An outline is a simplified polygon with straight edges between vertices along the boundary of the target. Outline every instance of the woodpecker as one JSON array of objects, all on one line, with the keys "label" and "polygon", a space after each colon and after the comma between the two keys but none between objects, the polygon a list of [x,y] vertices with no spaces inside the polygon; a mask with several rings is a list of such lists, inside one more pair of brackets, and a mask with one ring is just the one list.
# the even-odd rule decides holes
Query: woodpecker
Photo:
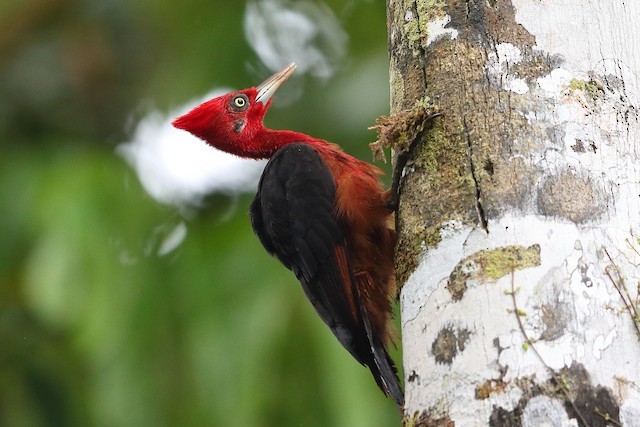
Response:
[{"label": "woodpecker", "polygon": [[172,122],[173,126],[191,133],[213,147],[244,158],[269,159],[259,182],[257,193],[250,207],[251,226],[267,252],[276,258],[297,277],[308,299],[339,341],[357,361],[369,368],[380,389],[402,407],[404,398],[394,363],[388,352],[393,333],[391,323],[392,311],[391,302],[396,293],[393,256],[396,237],[392,224],[394,203],[390,192],[383,189],[379,181],[382,172],[379,168],[345,153],[338,145],[296,131],[267,129],[263,124],[264,117],[272,102],[272,96],[294,71],[296,67],[292,62],[258,86],[228,93],[205,102]]}]

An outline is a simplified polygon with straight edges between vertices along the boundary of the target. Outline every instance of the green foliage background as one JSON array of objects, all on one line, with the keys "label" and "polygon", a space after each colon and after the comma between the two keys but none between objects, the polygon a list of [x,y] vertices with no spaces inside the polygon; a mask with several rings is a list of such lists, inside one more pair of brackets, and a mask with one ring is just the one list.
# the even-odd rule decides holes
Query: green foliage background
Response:
[{"label": "green foliage background", "polygon": [[[252,195],[234,199],[215,194],[186,218],[188,236],[176,250],[162,257],[156,251],[166,232],[183,220],[176,208],[159,205],[144,192],[135,173],[115,152],[116,145],[129,139],[135,122],[150,104],[165,111],[218,86],[247,87],[268,74],[245,41],[242,26],[245,2],[190,0],[6,0],[0,4],[0,316],[0,426],[398,426],[399,416],[391,401],[384,398],[368,373],[343,350],[314,312],[292,274],[267,255],[252,234],[246,211]],[[348,54],[337,75],[325,82],[303,77],[304,96],[286,107],[272,109],[268,118],[270,127],[295,129],[336,142],[363,159],[371,160],[367,145],[375,136],[365,128],[389,110],[384,1],[326,1],[349,35]]]}]

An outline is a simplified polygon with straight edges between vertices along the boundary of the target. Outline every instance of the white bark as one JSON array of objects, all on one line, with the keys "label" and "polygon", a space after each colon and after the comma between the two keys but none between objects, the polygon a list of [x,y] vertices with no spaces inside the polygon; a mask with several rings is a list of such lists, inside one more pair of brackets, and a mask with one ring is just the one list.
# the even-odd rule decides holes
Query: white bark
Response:
[{"label": "white bark", "polygon": [[[503,152],[505,169],[518,161],[513,186],[520,189],[519,201],[498,207],[503,190],[492,192],[490,175],[478,175],[478,206],[486,205],[487,230],[454,216],[440,224],[441,241],[424,251],[401,292],[402,327],[406,396],[405,414],[409,424],[473,426],[477,425],[570,426],[585,425],[640,426],[640,313],[631,313],[622,298],[637,311],[640,282],[640,76],[640,1],[514,0],[515,21],[536,39],[531,50],[499,39],[486,53],[483,68],[487,86],[508,100],[508,108],[487,113],[517,115],[528,124],[526,129],[511,129]],[[457,43],[464,33],[446,13],[430,15],[430,29],[440,31],[440,38],[431,33],[422,46],[427,51],[438,43]],[[555,66],[536,77],[522,69],[542,56]],[[509,1],[488,1],[484,8],[500,6]],[[517,175],[531,170],[529,179]]]}]

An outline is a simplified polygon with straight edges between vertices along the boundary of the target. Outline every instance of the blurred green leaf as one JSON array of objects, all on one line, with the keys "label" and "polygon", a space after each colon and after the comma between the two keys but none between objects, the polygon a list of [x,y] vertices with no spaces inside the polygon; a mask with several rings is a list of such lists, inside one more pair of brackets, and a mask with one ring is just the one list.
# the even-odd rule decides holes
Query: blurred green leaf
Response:
[{"label": "blurred green leaf", "polygon": [[[264,71],[243,37],[243,2],[191,0],[186,2],[28,0],[0,5],[0,22],[5,30],[0,40],[0,233],[0,426],[288,426],[398,426],[400,418],[392,402],[380,393],[368,370],[352,359],[317,316],[293,275],[267,254],[252,233],[247,213],[250,195],[235,199],[213,194],[201,207],[183,216],[176,208],[158,205],[143,191],[133,170],[115,154],[114,145],[126,139],[134,121],[150,106],[167,109],[218,86],[243,87],[255,84]],[[333,79],[321,82],[301,76],[291,83],[304,95],[289,105],[276,103],[267,120],[271,127],[295,129],[340,143],[347,150],[369,161],[368,144],[375,136],[365,128],[388,109],[385,13],[384,2],[327,2],[349,35],[349,58]],[[161,255],[164,240],[178,227],[186,226],[186,237],[174,250]]]}]

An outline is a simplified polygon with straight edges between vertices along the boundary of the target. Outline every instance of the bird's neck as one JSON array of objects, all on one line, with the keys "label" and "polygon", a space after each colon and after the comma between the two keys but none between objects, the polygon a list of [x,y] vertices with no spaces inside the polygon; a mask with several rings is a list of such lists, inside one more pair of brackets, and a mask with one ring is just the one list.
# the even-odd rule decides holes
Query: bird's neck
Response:
[{"label": "bird's neck", "polygon": [[264,128],[253,137],[253,143],[249,146],[250,156],[254,158],[261,159],[269,158],[279,149],[289,144],[299,142],[308,144],[318,148],[323,148],[328,146],[327,142],[302,133],[288,130],[275,130]]}]

